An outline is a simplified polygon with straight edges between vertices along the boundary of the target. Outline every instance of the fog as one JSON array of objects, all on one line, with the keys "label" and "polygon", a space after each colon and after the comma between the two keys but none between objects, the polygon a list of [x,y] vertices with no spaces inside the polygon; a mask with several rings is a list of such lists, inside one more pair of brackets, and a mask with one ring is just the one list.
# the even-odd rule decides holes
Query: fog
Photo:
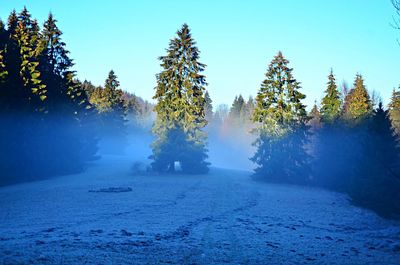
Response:
[{"label": "fog", "polygon": [[[194,264],[239,263],[251,256],[250,264],[263,264],[264,260],[306,262],[318,258],[322,262],[380,263],[391,264],[398,260],[398,245],[392,236],[400,233],[399,225],[377,216],[375,212],[386,218],[398,205],[389,199],[397,197],[398,185],[375,167],[377,157],[369,144],[372,133],[364,126],[350,128],[343,126],[321,128],[309,134],[300,133],[294,137],[282,138],[270,154],[278,159],[270,161],[267,167],[278,174],[273,180],[266,175],[260,182],[252,178],[255,166],[249,159],[256,151],[253,145],[257,135],[246,129],[220,126],[207,128],[210,169],[209,174],[191,175],[182,173],[176,164],[176,174],[160,174],[152,171],[150,164],[151,146],[155,138],[151,130],[152,120],[142,126],[128,120],[122,134],[95,120],[88,126],[76,127],[76,123],[62,122],[59,116],[42,118],[14,115],[1,118],[1,151],[0,224],[0,253],[6,264],[30,263],[41,264],[76,264],[82,262],[104,264],[116,262],[129,264],[133,259],[140,264],[181,264],[184,259]],[[303,158],[294,152],[286,152],[283,148],[294,151],[301,141],[298,135],[307,135],[307,162],[302,169]],[[287,175],[291,172],[301,177],[307,168],[308,178],[303,182],[287,184]],[[242,249],[229,256],[235,243]],[[382,177],[378,182],[371,181],[376,174]],[[351,255],[342,249],[351,249],[358,254]],[[288,161],[295,158],[299,162],[288,166]],[[354,207],[353,203],[375,211]],[[362,255],[358,253],[371,253],[373,247],[374,255]],[[365,159],[366,152],[372,159]],[[271,251],[258,251],[265,248]]]}]

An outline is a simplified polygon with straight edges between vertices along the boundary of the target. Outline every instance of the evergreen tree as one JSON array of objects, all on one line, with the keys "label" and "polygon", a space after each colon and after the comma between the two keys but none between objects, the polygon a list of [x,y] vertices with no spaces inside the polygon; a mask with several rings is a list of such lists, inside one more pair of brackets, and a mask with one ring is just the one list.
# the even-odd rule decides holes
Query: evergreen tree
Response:
[{"label": "evergreen tree", "polygon": [[204,96],[205,104],[204,109],[205,107],[205,115],[206,119],[208,122],[209,123],[211,122],[214,114],[213,111],[212,99],[211,98],[208,91],[206,91]]},{"label": "evergreen tree", "polygon": [[389,109],[389,113],[393,128],[394,128],[395,132],[399,137],[400,135],[400,90],[396,90],[394,89],[392,93],[391,102],[390,100]]},{"label": "evergreen tree", "polygon": [[131,115],[135,119],[142,114],[142,112],[140,100],[136,95],[127,93],[128,92],[124,92],[123,95],[124,107],[127,113],[127,114]]},{"label": "evergreen tree", "polygon": [[5,54],[5,50],[7,37],[7,32],[5,28],[5,26],[1,19],[0,20],[0,86],[5,83],[8,73],[6,68],[4,54]]},{"label": "evergreen tree", "polygon": [[357,75],[352,89],[346,93],[341,115],[343,119],[330,122],[326,122],[321,130],[319,130],[316,136],[315,147],[315,154],[316,158],[313,164],[315,175],[315,181],[317,184],[333,190],[344,192],[348,192],[351,187],[351,180],[355,177],[354,173],[358,171],[363,154],[363,142],[366,136],[368,121],[372,113],[372,105],[361,75]]},{"label": "evergreen tree", "polygon": [[104,89],[103,91],[106,99],[107,99],[109,108],[106,112],[112,113],[109,118],[111,119],[114,124],[113,128],[119,130],[122,132],[124,131],[126,119],[126,112],[125,103],[123,97],[123,93],[121,89],[119,89],[120,84],[113,70],[111,70],[108,75],[108,77],[105,82]]},{"label": "evergreen tree", "polygon": [[309,157],[305,150],[305,145],[307,141],[307,115],[305,107],[301,101],[306,97],[300,91],[300,83],[293,77],[292,70],[289,66],[289,61],[284,58],[280,51],[274,58],[269,66],[266,76],[256,97],[256,106],[253,116],[253,121],[257,123],[259,136],[254,144],[257,150],[252,159],[258,166],[255,172],[255,177],[272,180],[295,183],[303,183],[308,180],[310,172],[308,167]]},{"label": "evergreen tree", "polygon": [[92,94],[97,87],[96,86],[92,84],[93,83],[87,80],[84,80],[81,84],[81,86],[84,90],[88,98],[90,99]]},{"label": "evergreen tree", "polygon": [[126,144],[127,126],[127,103],[124,97],[123,91],[119,88],[120,84],[113,70],[111,70],[108,75],[107,79],[105,81],[104,87],[95,88],[92,92],[90,97],[90,101],[96,109],[99,115],[98,131],[103,139],[101,142],[101,148],[104,153],[122,153]]},{"label": "evergreen tree", "polygon": [[29,12],[24,8],[18,16],[18,21],[13,38],[17,41],[19,49],[21,62],[20,69],[20,74],[25,89],[22,92],[24,96],[22,97],[34,110],[43,110],[43,107],[39,100],[43,101],[47,98],[46,91],[47,93],[46,86],[40,79],[40,73],[37,68],[39,64],[37,57],[37,50],[39,42],[39,29],[36,21],[32,20]]},{"label": "evergreen tree", "polygon": [[314,105],[311,111],[310,110],[309,119],[309,124],[314,131],[320,128],[321,126],[321,122],[322,116],[318,108],[316,100],[314,104]]},{"label": "evergreen tree", "polygon": [[361,75],[358,74],[355,79],[354,86],[346,97],[344,107],[344,117],[347,121],[356,123],[361,121],[366,118],[371,114],[372,110],[372,106],[369,94],[364,84],[364,81]]},{"label": "evergreen tree", "polygon": [[167,51],[167,55],[159,58],[161,62],[162,72],[157,75],[157,82],[156,93],[154,97],[157,101],[155,108],[157,115],[156,121],[153,130],[157,138],[152,146],[153,154],[151,157],[154,160],[152,166],[155,171],[162,172],[175,172],[175,162],[180,162],[183,171],[187,173],[203,173],[208,171],[206,143],[206,134],[201,130],[206,126],[207,122],[205,118],[205,76],[200,73],[205,70],[205,65],[199,62],[199,51],[192,37],[188,26],[185,23],[177,33],[177,36],[171,40]]},{"label": "evergreen tree", "polygon": [[252,121],[252,117],[255,106],[255,104],[254,100],[252,96],[250,96],[248,100],[245,104],[244,110],[243,113],[244,120],[247,124],[248,123]]},{"label": "evergreen tree", "polygon": [[[8,18],[7,29],[0,25],[0,112],[5,130],[0,130],[0,139],[3,152],[0,155],[0,170],[9,180],[14,179],[24,180],[74,172],[83,170],[85,162],[95,158],[96,146],[94,135],[87,118],[90,112],[90,105],[85,96],[79,93],[79,85],[74,78],[74,74],[70,69],[72,63],[61,39],[61,33],[56,26],[56,22],[50,15],[41,32],[36,20],[32,19],[28,11],[25,7],[18,15],[14,10]],[[20,167],[21,160],[25,163],[25,167]],[[74,89],[77,93],[70,93]]]},{"label": "evergreen tree", "polygon": [[105,115],[110,114],[109,116],[118,119],[117,123],[122,124],[121,121],[125,120],[126,108],[126,103],[124,99],[124,95],[123,91],[119,88],[120,84],[114,71],[112,69],[108,75],[107,79],[105,81],[104,87],[98,87],[93,89],[91,93],[90,101],[96,108],[99,113]]},{"label": "evergreen tree", "polygon": [[325,95],[321,103],[321,118],[324,123],[331,123],[335,121],[340,115],[341,111],[341,103],[342,105],[340,93],[337,87],[334,75],[332,69],[331,72],[329,76],[328,77],[328,86],[325,92]]},{"label": "evergreen tree", "polygon": [[[76,73],[70,69],[73,67],[73,61],[69,57],[69,51],[65,48],[66,44],[62,40],[62,33],[57,26],[57,22],[51,13],[50,13],[41,33],[41,37],[39,45],[39,69],[42,74],[42,80],[47,86],[47,90],[46,110],[56,116],[60,126],[64,126],[63,129],[57,130],[49,128],[47,134],[51,135],[54,134],[52,138],[61,142],[59,144],[48,142],[54,146],[55,152],[63,153],[64,158],[68,157],[70,163],[65,167],[70,168],[74,167],[79,168],[83,168],[84,164],[89,160],[93,160],[97,151],[96,144],[96,134],[93,127],[93,113],[90,103],[79,82],[74,79]],[[61,159],[57,164],[52,164],[60,169],[66,162]],[[63,146],[62,142],[69,142],[68,146]],[[61,150],[56,150],[58,146]]]},{"label": "evergreen tree", "polygon": [[396,171],[398,165],[400,151],[398,145],[398,141],[394,135],[388,111],[383,110],[382,103],[380,103],[378,109],[374,111],[372,118],[368,121],[367,134],[363,139],[362,146],[362,157],[358,164],[356,173],[353,177],[353,180],[349,189],[349,193],[354,202],[365,207],[371,208],[381,214],[387,216],[394,214],[400,214],[400,207],[399,203],[400,197],[400,172]]},{"label": "evergreen tree", "polygon": [[235,97],[234,101],[230,110],[230,117],[231,115],[232,119],[236,119],[240,118],[240,116],[242,112],[243,108],[245,104],[245,103],[244,99],[242,95],[240,95]]},{"label": "evergreen tree", "polygon": [[13,36],[15,36],[15,31],[17,26],[18,20],[17,14],[14,9],[8,18],[7,31],[2,33],[2,44],[3,48],[1,54],[4,67],[2,71],[2,79],[4,88],[0,90],[0,103],[1,111],[11,111],[11,107],[16,111],[22,109],[21,102],[21,88],[23,87],[22,80],[20,77],[20,64],[21,66],[20,54],[17,42]]}]

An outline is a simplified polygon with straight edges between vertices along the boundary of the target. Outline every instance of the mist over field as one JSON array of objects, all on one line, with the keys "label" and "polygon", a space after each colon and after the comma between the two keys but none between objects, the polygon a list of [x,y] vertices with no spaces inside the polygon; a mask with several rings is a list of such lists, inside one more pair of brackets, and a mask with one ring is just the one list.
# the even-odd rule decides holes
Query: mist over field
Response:
[{"label": "mist over field", "polygon": [[[301,59],[305,53],[280,42],[288,36],[272,36],[275,27],[290,35],[286,28],[294,19],[279,15],[280,23],[250,16],[234,35],[242,37],[230,43],[238,54],[223,55],[232,48],[226,46],[214,60],[202,54],[231,39],[230,33],[236,22],[224,12],[218,22],[232,22],[225,32],[220,25],[222,37],[207,30],[208,20],[200,28],[196,17],[173,27],[157,58],[157,70],[142,60],[131,60],[136,48],[146,55],[150,49],[157,50],[168,22],[165,15],[148,23],[161,7],[194,12],[198,4],[177,1],[166,7],[164,2],[155,3],[145,17],[148,3],[115,3],[115,7],[96,2],[96,11],[86,12],[96,24],[80,38],[81,49],[87,46],[85,38],[98,42],[91,44],[94,51],[101,51],[104,44],[111,55],[100,52],[96,56],[105,61],[97,64],[98,58],[92,58],[88,49],[86,62],[98,71],[95,80],[89,80],[93,69],[76,72],[83,63],[72,59],[76,49],[69,51],[68,41],[73,43],[80,29],[64,35],[59,26],[74,23],[77,18],[58,20],[58,14],[49,13],[44,20],[34,18],[51,6],[65,8],[59,18],[65,18],[70,3],[31,3],[33,13],[26,6],[5,16],[0,9],[0,264],[398,264],[400,259],[400,89],[394,87],[389,98],[387,88],[380,90],[368,84],[376,84],[378,76],[384,84],[400,81],[391,72],[398,62],[388,60],[389,70],[376,69],[377,59],[370,53],[371,67],[377,74],[371,75],[369,69],[366,75],[351,68],[352,82],[342,81],[343,71],[319,63],[317,72],[308,60]],[[308,3],[283,8],[280,4],[260,1],[243,6],[235,3],[223,7],[245,16],[250,9],[256,12],[272,7],[295,14],[303,8],[311,14],[325,14],[318,23],[331,17],[325,7]],[[145,71],[154,71],[151,98],[142,89],[131,90],[119,81],[126,79],[125,68],[146,79]],[[384,4],[364,3],[362,11],[382,19]],[[271,40],[265,45],[262,37],[244,37],[261,27],[271,28]],[[365,47],[376,47],[365,40],[364,45],[346,59],[348,64],[365,64],[358,59]],[[390,1],[390,10],[395,14],[392,28],[398,32],[400,1]],[[127,10],[111,15],[114,8],[142,11],[122,23],[118,22]],[[137,35],[134,42],[127,35],[137,30],[133,27],[136,15],[142,19],[141,28],[147,31]],[[344,55],[330,46],[321,51],[318,41],[314,53]],[[389,49],[386,40],[390,39],[386,30],[378,49],[395,53],[400,51]],[[299,41],[291,40],[298,49],[311,45],[305,35]],[[228,82],[218,90],[209,82],[217,77]],[[268,58],[261,69],[254,58],[253,53]],[[258,45],[281,46],[272,53],[267,49],[261,53]],[[326,36],[318,24],[319,34],[315,34],[315,27],[306,32],[322,39]],[[320,88],[310,91],[309,73],[316,77],[311,80]],[[253,73],[260,73],[258,86],[252,87]],[[225,68],[216,71],[222,60],[227,60],[231,70]],[[107,73],[99,84],[97,75],[107,66]],[[107,16],[111,32],[98,19]],[[297,20],[299,33],[309,20]],[[348,50],[360,40],[347,38]],[[76,4],[76,16],[88,3]],[[247,80],[247,90],[235,88]],[[314,103],[308,106],[309,98],[318,95]],[[256,28],[243,31],[248,22]],[[208,46],[203,37],[216,41]],[[354,3],[346,3],[349,10],[355,8]],[[124,49],[124,63],[118,57]],[[221,7],[221,3],[208,3],[210,6]],[[161,25],[153,31],[154,21]],[[246,68],[239,75],[236,68]],[[132,27],[132,32],[126,32],[126,26]],[[180,15],[168,17],[175,21]]]}]

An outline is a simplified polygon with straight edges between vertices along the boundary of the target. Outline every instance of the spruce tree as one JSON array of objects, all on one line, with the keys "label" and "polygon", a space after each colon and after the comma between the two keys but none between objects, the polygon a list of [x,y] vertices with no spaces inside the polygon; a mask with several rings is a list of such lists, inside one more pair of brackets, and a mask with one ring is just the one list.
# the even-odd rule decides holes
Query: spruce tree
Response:
[{"label": "spruce tree", "polygon": [[341,119],[330,121],[324,121],[324,127],[316,134],[315,151],[316,159],[313,164],[315,175],[315,182],[320,185],[330,189],[343,192],[347,192],[351,185],[351,180],[358,169],[360,161],[363,155],[363,142],[366,134],[368,121],[372,113],[372,107],[369,95],[366,89],[361,75],[357,75],[352,89],[346,93],[342,110]]},{"label": "spruce tree", "polygon": [[7,32],[5,28],[5,26],[1,19],[0,20],[0,84],[1,84],[5,83],[8,73],[6,68],[4,55],[5,53],[6,44],[7,38]]},{"label": "spruce tree", "polygon": [[126,119],[126,112],[125,103],[123,97],[123,93],[121,89],[119,89],[121,83],[118,81],[114,71],[112,69],[108,75],[107,79],[106,79],[103,92],[105,97],[108,102],[108,108],[109,108],[106,112],[112,113],[111,117],[110,117],[115,125],[114,128],[118,130],[119,129],[123,131],[125,126]]},{"label": "spruce tree", "polygon": [[400,214],[400,204],[398,203],[400,199],[400,173],[398,170],[398,164],[400,151],[397,140],[392,129],[388,111],[385,111],[380,103],[378,108],[373,113],[372,117],[369,119],[366,134],[363,138],[362,145],[362,155],[348,191],[353,201],[359,205],[370,208],[382,215],[387,216],[396,214]]},{"label": "spruce tree", "polygon": [[254,144],[257,150],[251,160],[258,165],[255,171],[255,176],[258,178],[282,182],[299,183],[303,183],[308,180],[310,172],[308,167],[309,157],[305,150],[305,145],[307,141],[308,127],[306,123],[308,119],[306,110],[302,101],[306,96],[300,92],[300,83],[293,77],[292,70],[289,66],[289,62],[279,51],[270,64],[266,76],[256,97],[256,106],[253,116],[253,120],[257,125],[258,138]]},{"label": "spruce tree", "polygon": [[344,117],[348,122],[353,123],[357,123],[362,121],[369,116],[372,112],[372,104],[367,90],[364,84],[364,81],[361,75],[357,74],[355,79],[353,88],[346,97],[344,108]]},{"label": "spruce tree", "polygon": [[243,114],[245,122],[248,123],[252,121],[252,115],[255,107],[255,103],[253,98],[251,95],[248,99],[248,100],[245,105],[244,112]]},{"label": "spruce tree", "polygon": [[101,148],[104,153],[108,153],[119,154],[123,152],[126,145],[127,127],[127,103],[124,97],[124,93],[120,88],[120,84],[114,71],[111,69],[106,79],[103,87],[96,88],[91,92],[90,101],[96,109],[99,115],[98,128],[99,133],[102,139],[101,144]]},{"label": "spruce tree", "polygon": [[399,137],[400,135],[400,90],[396,90],[394,89],[392,93],[391,102],[390,100],[389,109],[389,113],[393,128],[394,128],[395,132]]},{"label": "spruce tree", "polygon": [[231,114],[232,118],[236,119],[240,118],[240,115],[243,109],[245,103],[244,99],[242,95],[238,95],[240,96],[236,96],[233,103],[230,112],[230,116]]},{"label": "spruce tree", "polygon": [[342,105],[340,93],[336,84],[336,82],[332,69],[331,72],[329,76],[328,77],[328,86],[325,92],[325,95],[321,102],[321,108],[320,110],[321,114],[321,118],[324,123],[331,123],[338,119],[340,115],[341,111],[341,103]]},{"label": "spruce tree", "polygon": [[[0,139],[3,152],[0,156],[0,171],[5,173],[8,178],[23,180],[69,173],[83,170],[85,162],[93,159],[96,149],[95,134],[86,118],[90,111],[90,105],[84,95],[71,97],[70,91],[72,87],[78,88],[78,83],[74,78],[74,72],[70,70],[72,63],[68,56],[60,37],[61,33],[55,24],[55,20],[50,15],[41,32],[37,21],[31,18],[29,11],[25,7],[18,15],[14,10],[9,16],[6,30],[0,26],[0,75],[0,113],[4,119],[2,121],[6,130],[0,130]],[[25,167],[20,167],[20,161],[24,161]]]},{"label": "spruce tree", "polygon": [[42,83],[40,76],[41,74],[37,68],[39,64],[37,57],[37,50],[39,42],[39,29],[36,21],[31,19],[30,14],[25,7],[18,16],[18,22],[15,31],[14,37],[18,44],[21,60],[20,73],[25,89],[21,92],[24,94],[23,99],[36,110],[44,110],[42,105],[38,99],[42,101],[46,100],[46,85]]},{"label": "spruce tree", "polygon": [[208,91],[206,91],[204,96],[205,104],[204,106],[205,110],[205,116],[208,123],[212,122],[213,114],[214,116],[213,109],[212,100],[210,96]]},{"label": "spruce tree", "polygon": [[[96,134],[93,127],[93,113],[87,97],[80,85],[78,81],[74,79],[76,73],[70,69],[73,67],[73,61],[69,56],[69,52],[66,48],[66,44],[62,40],[62,33],[58,26],[51,12],[44,24],[40,40],[38,47],[40,64],[38,68],[42,74],[42,80],[46,84],[48,100],[46,100],[46,108],[53,118],[56,117],[63,129],[57,130],[49,128],[47,132],[50,136],[54,134],[52,139],[60,141],[59,144],[48,142],[54,146],[54,152],[60,152],[55,157],[60,157],[60,153],[64,154],[63,156],[68,158],[69,163],[66,163],[60,159],[58,165],[53,162],[53,166],[57,166],[60,170],[63,166],[65,170],[78,169],[82,169],[85,163],[89,160],[93,160],[97,151],[96,144]],[[68,142],[69,146],[63,146],[62,142]],[[76,93],[71,93],[74,89]],[[56,150],[58,146],[61,150]]]},{"label": "spruce tree", "polygon": [[[21,99],[21,93],[26,91],[21,88],[23,87],[22,80],[20,76],[20,68],[21,62],[19,48],[16,39],[14,38],[16,29],[18,22],[17,12],[14,9],[8,17],[7,26],[7,31],[3,34],[4,48],[2,54],[2,59],[4,66],[2,73],[3,83],[4,89],[1,89],[0,92],[1,111],[6,111],[13,112],[22,110]],[[10,110],[13,109],[14,111]]]},{"label": "spruce tree", "polygon": [[321,126],[321,122],[322,116],[319,109],[317,105],[317,104],[316,100],[312,109],[309,114],[309,124],[314,131],[320,128]]},{"label": "spruce tree", "polygon": [[204,173],[208,171],[206,141],[206,135],[202,129],[206,126],[207,122],[205,118],[205,89],[206,83],[205,76],[201,74],[205,70],[205,65],[199,62],[199,51],[189,29],[188,25],[184,24],[181,29],[177,32],[177,36],[171,40],[167,51],[167,55],[159,58],[161,62],[162,71],[157,76],[157,84],[155,96],[153,98],[157,100],[155,108],[157,116],[153,131],[156,135],[156,139],[152,146],[153,152],[151,159],[153,159],[152,166],[153,170],[160,172],[174,172],[176,162],[180,162],[183,173]]}]

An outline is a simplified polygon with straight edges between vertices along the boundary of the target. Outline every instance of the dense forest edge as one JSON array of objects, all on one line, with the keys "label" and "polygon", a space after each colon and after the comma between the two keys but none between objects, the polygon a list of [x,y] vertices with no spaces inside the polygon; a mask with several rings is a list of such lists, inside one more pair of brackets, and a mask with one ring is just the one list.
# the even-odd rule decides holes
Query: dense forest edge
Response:
[{"label": "dense forest edge", "polygon": [[[80,81],[72,69],[74,64],[55,19],[51,13],[42,27],[25,8],[20,12],[12,11],[6,23],[0,21],[0,185],[29,181],[82,172],[104,154],[123,154],[129,138],[148,134],[153,140],[148,165],[132,160],[133,174],[207,174],[212,161],[208,159],[210,145],[237,146],[238,153],[248,154],[255,168],[252,177],[256,181],[261,181],[320,187],[348,194],[353,204],[371,209],[384,217],[396,218],[400,217],[400,89],[394,89],[388,106],[384,106],[377,92],[367,90],[366,82],[360,73],[356,74],[352,86],[337,83],[333,69],[329,70],[323,98],[308,112],[303,102],[306,97],[301,91],[301,83],[294,76],[289,60],[279,51],[268,66],[257,95],[247,99],[238,94],[230,107],[223,105],[215,106],[207,90],[206,76],[202,73],[207,66],[200,62],[200,53],[188,25],[184,24],[170,41],[165,54],[159,57],[161,70],[156,76],[157,84],[153,104],[122,89],[116,73],[111,69],[102,86],[97,86],[86,80]],[[400,11],[400,5],[394,2],[396,8]]]}]

